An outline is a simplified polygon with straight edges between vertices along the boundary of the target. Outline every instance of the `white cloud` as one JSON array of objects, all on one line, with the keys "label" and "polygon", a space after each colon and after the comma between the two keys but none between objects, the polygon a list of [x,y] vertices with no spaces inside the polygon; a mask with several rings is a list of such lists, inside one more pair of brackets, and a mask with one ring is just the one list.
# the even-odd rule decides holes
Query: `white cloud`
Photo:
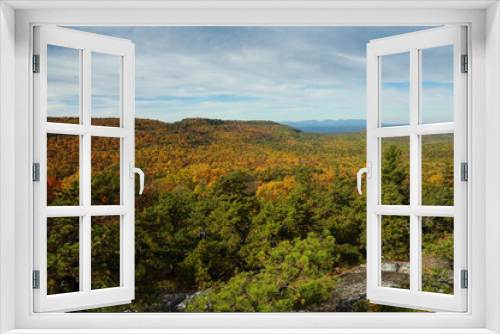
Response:
[{"label": "white cloud", "polygon": [[[82,27],[72,28],[129,39],[136,43],[136,117],[154,118],[166,121],[175,121],[188,117],[204,117],[230,119],[261,119],[284,120],[356,118],[365,118],[366,69],[365,64],[366,44],[372,39],[418,30],[420,28],[402,27]],[[101,61],[96,63],[92,73],[98,75],[94,92],[103,99],[112,94],[111,88],[116,82],[116,74],[111,73],[112,68]],[[55,80],[51,83],[61,95],[66,94],[63,80]],[[104,114],[106,106],[114,107],[111,97],[108,102],[101,100]],[[401,70],[401,64],[394,63],[391,72],[396,73]],[[65,68],[61,66],[58,78],[64,78]],[[394,73],[388,80],[396,78]]]}]

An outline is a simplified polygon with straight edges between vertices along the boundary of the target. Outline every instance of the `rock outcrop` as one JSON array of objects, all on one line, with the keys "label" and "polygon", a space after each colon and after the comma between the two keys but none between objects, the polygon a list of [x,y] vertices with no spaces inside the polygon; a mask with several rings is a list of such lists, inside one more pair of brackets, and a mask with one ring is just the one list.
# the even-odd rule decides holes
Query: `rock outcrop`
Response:
[{"label": "rock outcrop", "polygon": [[[332,298],[328,301],[319,305],[313,305],[306,308],[305,312],[352,312],[355,305],[360,301],[366,301],[366,296],[367,276],[366,265],[361,265],[345,272],[338,276],[339,280]],[[395,288],[406,287],[409,281],[409,274],[410,268],[409,263],[401,262],[393,263],[382,263],[382,285],[386,287],[393,287]]]},{"label": "rock outcrop", "polygon": [[[301,312],[352,312],[356,304],[360,301],[366,301],[366,296],[367,276],[366,265],[361,265],[345,272],[338,276],[339,280],[332,298],[326,302],[319,305],[311,305]],[[202,294],[210,291],[212,289],[208,289],[192,293],[166,293],[161,295],[158,300],[158,312],[185,312],[189,304]],[[410,267],[409,263],[401,262],[382,263],[382,285],[386,287],[392,287],[396,288],[407,287],[409,280]]]},{"label": "rock outcrop", "polygon": [[189,303],[193,302],[196,298],[205,293],[211,291],[211,287],[210,289],[198,291],[194,293],[166,293],[161,295],[158,300],[158,312],[185,312]]}]

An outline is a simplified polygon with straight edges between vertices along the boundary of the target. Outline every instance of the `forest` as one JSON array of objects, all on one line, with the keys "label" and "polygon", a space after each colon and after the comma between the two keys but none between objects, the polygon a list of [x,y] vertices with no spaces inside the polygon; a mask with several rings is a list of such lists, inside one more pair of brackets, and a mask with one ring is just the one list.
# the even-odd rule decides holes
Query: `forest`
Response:
[{"label": "forest", "polygon": [[[186,312],[292,312],[314,310],[332,298],[346,273],[366,263],[366,195],[356,193],[356,173],[366,162],[366,131],[336,134],[306,133],[291,127],[268,121],[230,121],[198,118],[172,123],[136,118],[136,165],[146,173],[145,194],[136,196],[135,231],[135,270],[136,298],[131,304],[91,310],[95,312],[168,312],[173,310],[159,302],[162,296],[180,294],[197,295],[187,301]],[[79,218],[48,218],[47,226],[48,295],[79,290]],[[425,291],[453,294],[453,218],[422,217],[422,287]],[[47,138],[47,206],[79,205],[79,152],[80,140],[78,136],[49,134]],[[453,134],[422,136],[422,205],[453,205]],[[119,286],[119,217],[94,217],[92,221],[92,289]],[[120,139],[93,137],[92,142],[92,205],[120,204]],[[409,205],[409,138],[391,138],[382,140],[382,204]],[[409,263],[409,217],[383,216],[382,221],[382,263]],[[376,305],[360,299],[350,311],[365,312],[414,310]],[[96,125],[115,125],[117,119],[99,119]],[[75,123],[71,118],[51,118],[50,122]],[[410,282],[404,281],[399,288],[408,288]]]}]

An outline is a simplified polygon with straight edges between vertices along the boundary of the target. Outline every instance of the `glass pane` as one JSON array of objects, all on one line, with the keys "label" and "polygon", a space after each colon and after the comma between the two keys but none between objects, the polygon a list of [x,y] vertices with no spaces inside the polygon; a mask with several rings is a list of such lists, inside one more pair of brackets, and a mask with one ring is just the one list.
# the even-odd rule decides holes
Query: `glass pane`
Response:
[{"label": "glass pane", "polygon": [[454,206],[454,134],[440,134],[438,135],[426,135],[421,137],[422,147],[422,205],[443,206]]},{"label": "glass pane", "polygon": [[410,69],[409,64],[410,56],[408,52],[398,54],[382,56],[381,61],[381,120],[382,126],[398,126],[410,124],[410,94],[409,73]]},{"label": "glass pane", "polygon": [[410,275],[410,217],[406,216],[382,216],[381,221],[382,238],[381,261],[381,286],[404,289],[409,289]]},{"label": "glass pane", "polygon": [[51,45],[47,45],[47,121],[51,122],[80,124],[80,50]]},{"label": "glass pane", "polygon": [[92,240],[91,277],[92,281],[91,285],[92,289],[100,289],[120,286],[120,216],[111,216],[107,217],[92,217]]},{"label": "glass pane", "polygon": [[422,235],[422,291],[450,294],[454,294],[454,219],[450,217],[421,217]]},{"label": "glass pane", "polygon": [[92,52],[91,58],[92,84],[91,114],[92,118],[91,125],[110,126],[120,127],[120,93],[121,87],[120,83],[121,71],[120,57],[118,56],[104,54],[100,53]]},{"label": "glass pane", "polygon": [[410,183],[409,179],[410,171],[410,137],[394,137],[392,138],[381,138],[382,157],[381,186],[382,205],[410,205]]},{"label": "glass pane", "polygon": [[79,225],[80,221],[80,217],[66,217],[62,218],[47,218],[47,295],[79,291],[79,237],[80,230]]},{"label": "glass pane", "polygon": [[92,196],[91,205],[120,205],[120,138],[96,137],[92,137],[92,177],[91,192]]},{"label": "glass pane", "polygon": [[452,45],[421,50],[421,100],[422,124],[448,122],[454,122],[454,75],[453,68],[454,62],[453,45]]},{"label": "glass pane", "polygon": [[80,205],[79,196],[79,161],[80,143],[79,136],[71,135],[49,134],[47,136],[47,206],[76,206]]}]

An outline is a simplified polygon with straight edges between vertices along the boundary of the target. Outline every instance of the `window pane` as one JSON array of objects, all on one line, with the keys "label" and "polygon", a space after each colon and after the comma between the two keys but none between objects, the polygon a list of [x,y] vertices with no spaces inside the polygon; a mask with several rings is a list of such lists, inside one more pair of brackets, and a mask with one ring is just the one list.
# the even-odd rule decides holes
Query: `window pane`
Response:
[{"label": "window pane", "polygon": [[382,126],[410,125],[410,114],[409,67],[410,56],[408,52],[398,54],[382,56],[381,61],[381,120]]},{"label": "window pane", "polygon": [[62,218],[47,218],[47,295],[79,291],[79,236],[80,230],[79,225],[80,221],[80,217],[66,217]]},{"label": "window pane", "polygon": [[111,216],[107,217],[92,217],[92,257],[91,261],[92,281],[91,285],[93,289],[100,289],[120,286],[120,216]]},{"label": "window pane", "polygon": [[47,134],[47,206],[76,206],[80,205],[79,196],[79,171],[79,151],[80,153],[79,145],[80,141],[79,136],[54,134]]},{"label": "window pane", "polygon": [[452,45],[421,50],[421,99],[422,124],[448,122],[454,122],[454,75],[453,68],[454,62],[453,45]]},{"label": "window pane", "polygon": [[121,113],[120,106],[120,92],[121,88],[120,81],[121,74],[120,65],[120,57],[118,56],[104,54],[100,53],[92,52],[92,64],[91,68],[92,74],[92,94],[91,105],[92,125],[109,126],[120,127],[120,117]]},{"label": "window pane", "polygon": [[422,235],[422,291],[450,294],[454,294],[454,219],[450,217],[421,217]]},{"label": "window pane", "polygon": [[409,137],[396,137],[392,138],[381,138],[382,153],[381,174],[381,187],[382,205],[410,205],[410,184],[409,180],[410,170],[410,141]]},{"label": "window pane", "polygon": [[421,137],[422,147],[422,205],[445,206],[454,206],[454,134],[441,134],[439,135],[426,135]]},{"label": "window pane", "polygon": [[92,183],[91,188],[92,198],[91,205],[120,205],[120,138],[96,137],[92,137]]},{"label": "window pane", "polygon": [[382,232],[381,269],[381,286],[404,289],[409,289],[410,275],[410,217],[406,216],[382,216],[381,221]]},{"label": "window pane", "polygon": [[47,121],[51,122],[79,124],[80,120],[80,50],[51,45],[47,45]]}]

